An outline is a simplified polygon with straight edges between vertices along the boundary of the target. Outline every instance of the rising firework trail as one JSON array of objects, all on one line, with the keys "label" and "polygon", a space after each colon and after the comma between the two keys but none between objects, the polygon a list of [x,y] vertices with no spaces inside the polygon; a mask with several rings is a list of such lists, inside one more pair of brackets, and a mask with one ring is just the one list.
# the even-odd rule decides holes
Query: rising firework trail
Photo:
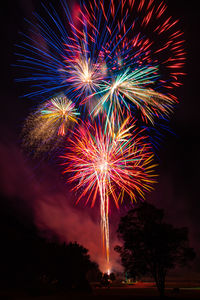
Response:
[{"label": "rising firework trail", "polygon": [[[153,173],[154,165],[152,164],[153,156],[149,145],[145,143],[145,136],[138,133],[134,126],[129,124],[129,118],[127,118],[118,129],[114,129],[112,125],[105,131],[102,124],[98,123],[94,125],[89,123],[81,125],[73,134],[73,138],[69,138],[67,144],[67,149],[66,154],[62,157],[64,158],[66,167],[64,173],[70,173],[70,182],[77,182],[73,190],[79,190],[84,188],[77,201],[78,203],[81,198],[87,197],[86,204],[91,200],[91,206],[94,206],[96,200],[99,196],[100,202],[101,226],[103,241],[106,250],[107,266],[109,268],[109,202],[112,198],[118,209],[125,195],[128,194],[132,202],[136,201],[140,198],[144,199],[144,194],[152,189],[152,184],[155,183],[155,176]],[[130,130],[134,130],[131,135]]]}]

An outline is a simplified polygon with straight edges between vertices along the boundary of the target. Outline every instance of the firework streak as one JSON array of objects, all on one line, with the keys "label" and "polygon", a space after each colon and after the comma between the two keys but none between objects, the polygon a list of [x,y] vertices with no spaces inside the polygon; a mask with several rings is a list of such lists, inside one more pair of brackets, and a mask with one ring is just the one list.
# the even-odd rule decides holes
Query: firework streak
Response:
[{"label": "firework streak", "polygon": [[108,101],[109,105],[103,107],[109,115],[111,108],[109,104],[128,107],[127,101],[131,102],[132,107],[140,110],[145,121],[153,121],[153,117],[168,114],[177,99],[172,93],[173,88],[180,85],[180,76],[184,74],[182,69],[185,61],[185,53],[183,47],[183,34],[178,27],[178,21],[167,15],[165,1],[143,0],[124,0],[120,2],[112,0],[106,4],[101,0],[95,0],[75,6],[71,14],[65,1],[61,1],[64,14],[64,18],[61,19],[53,8],[44,7],[46,15],[45,20],[36,14],[37,24],[31,24],[31,30],[30,37],[26,35],[22,36],[27,40],[18,45],[18,66],[24,70],[25,77],[17,80],[30,83],[32,91],[24,96],[38,98],[51,98],[53,94],[63,92],[73,101],[83,104],[87,103],[87,108],[96,114],[100,111],[100,107]]},{"label": "firework streak", "polygon": [[[145,192],[149,191],[154,180],[151,173],[152,169],[152,157],[150,146],[146,143],[141,131],[137,134],[136,126],[153,126],[160,119],[167,119],[172,112],[177,99],[173,92],[174,88],[180,86],[180,77],[184,75],[183,68],[185,60],[183,33],[179,28],[178,21],[167,14],[167,7],[164,1],[156,0],[128,0],[114,1],[92,0],[87,2],[81,1],[70,10],[65,0],[63,0],[61,18],[52,6],[43,6],[45,14],[44,18],[35,13],[36,24],[28,22],[31,28],[29,35],[23,34],[23,41],[17,46],[19,50],[16,54],[18,58],[17,66],[23,70],[24,77],[17,80],[29,84],[32,91],[27,93],[24,97],[38,99],[43,103],[36,112],[27,119],[25,127],[28,132],[25,136],[26,143],[30,146],[37,144],[38,149],[45,148],[48,152],[51,147],[45,147],[50,141],[54,141],[66,136],[69,120],[78,124],[67,144],[67,153],[63,156],[67,165],[65,171],[73,173],[69,181],[76,182],[75,190],[84,189],[77,202],[88,195],[87,203],[91,198],[93,207],[96,198],[100,197],[101,225],[103,238],[106,249],[107,262],[109,262],[109,199],[112,197],[117,207],[127,193],[133,201],[144,196]],[[77,120],[78,112],[75,108],[75,104],[82,113],[81,117],[82,121]],[[132,125],[131,120],[140,119]],[[56,143],[50,143],[49,146],[55,147]],[[63,98],[58,97],[61,92]]]},{"label": "firework streak", "polygon": [[79,114],[76,109],[72,101],[67,99],[66,96],[60,95],[49,100],[45,102],[36,109],[36,111],[29,116],[26,121],[23,130],[24,140],[23,142],[26,147],[30,148],[34,148],[35,154],[40,153],[44,151],[49,151],[53,149],[58,146],[60,142],[63,142],[63,139],[69,127],[75,123],[78,123],[77,118]]},{"label": "firework streak", "polygon": [[[109,265],[109,223],[108,219],[109,209],[109,198],[113,199],[117,207],[122,203],[125,194],[128,194],[133,202],[138,198],[144,198],[144,192],[152,189],[152,185],[155,181],[153,170],[154,166],[152,162],[153,155],[148,144],[145,143],[145,137],[133,129],[134,125],[130,125],[128,117],[116,131],[108,129],[105,132],[103,124],[93,125],[89,123],[81,125],[73,134],[73,138],[68,140],[67,152],[63,157],[66,161],[67,166],[64,172],[69,172],[73,174],[68,181],[77,183],[73,190],[78,190],[84,186],[84,190],[80,195],[77,202],[82,198],[87,197],[86,203],[91,200],[91,206],[94,206],[98,193],[100,200],[101,222],[102,235],[105,242],[107,262]],[[130,133],[131,128],[134,133]]]}]

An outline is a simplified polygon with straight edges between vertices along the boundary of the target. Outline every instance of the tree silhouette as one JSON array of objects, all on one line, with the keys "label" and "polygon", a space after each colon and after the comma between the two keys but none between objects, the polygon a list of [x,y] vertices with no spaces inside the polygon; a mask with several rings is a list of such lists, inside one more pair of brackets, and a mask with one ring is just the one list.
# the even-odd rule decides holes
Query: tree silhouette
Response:
[{"label": "tree silhouette", "polygon": [[40,263],[40,272],[43,272],[47,278],[50,282],[54,281],[58,282],[59,286],[78,289],[85,290],[89,290],[89,284],[86,277],[88,271],[96,268],[98,271],[98,266],[90,260],[87,249],[75,242],[76,243],[62,244],[54,243],[44,244],[44,249],[43,253],[40,249],[40,255],[42,255],[42,263]]},{"label": "tree silhouette", "polygon": [[[87,277],[88,272],[99,273],[98,265],[91,261],[87,249],[77,243],[60,243],[58,239],[54,238],[50,240],[41,237],[35,226],[31,222],[21,220],[21,216],[17,216],[15,210],[5,205],[0,212],[0,224],[1,246],[0,269],[0,286],[12,288],[12,287],[27,288],[34,292],[34,290],[39,294],[40,290],[57,289],[76,289],[87,290],[90,288]],[[8,203],[7,198],[0,195],[0,200],[4,203]],[[17,203],[19,199],[13,198],[13,202]]]},{"label": "tree silhouette", "polygon": [[138,207],[128,212],[126,216],[122,217],[119,224],[118,231],[119,238],[123,241],[123,247],[116,246],[115,250],[120,253],[122,263],[128,274],[134,278],[138,278],[147,275],[151,275],[154,279],[161,298],[164,296],[166,274],[171,269],[178,265],[180,266],[184,266],[195,257],[195,253],[193,249],[189,247],[188,236],[188,232],[187,228],[176,228],[172,225],[168,224],[163,221],[164,214],[163,210],[158,209],[152,205],[145,202]]}]

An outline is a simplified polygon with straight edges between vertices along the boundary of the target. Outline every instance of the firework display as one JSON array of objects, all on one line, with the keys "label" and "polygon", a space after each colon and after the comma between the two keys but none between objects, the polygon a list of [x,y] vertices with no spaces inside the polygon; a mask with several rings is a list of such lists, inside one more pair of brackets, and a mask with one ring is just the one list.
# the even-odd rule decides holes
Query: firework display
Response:
[{"label": "firework display", "polygon": [[[144,120],[148,120],[152,123],[154,123],[154,115],[167,115],[171,111],[172,105],[172,100],[167,96],[148,88],[143,87],[152,82],[151,80],[156,76],[151,74],[155,72],[155,68],[141,68],[143,69],[130,72],[129,73],[129,69],[119,75],[111,82],[106,82],[100,85],[101,90],[90,96],[102,95],[97,102],[97,104],[92,111],[96,115],[102,110],[102,106],[105,107],[106,112],[109,120],[116,106],[117,106],[119,112],[123,112],[121,107],[126,106],[129,111],[127,100],[129,100],[133,106],[134,105],[142,112]],[[106,105],[108,101],[109,105]]]},{"label": "firework display", "polygon": [[28,117],[25,123],[23,130],[23,135],[24,137],[23,142],[25,146],[29,148],[33,148],[35,154],[46,151],[50,151],[58,146],[60,142],[63,142],[63,138],[66,134],[68,128],[75,123],[77,123],[77,117],[79,114],[76,109],[74,104],[64,96],[59,96],[49,100],[44,103],[33,113]]},{"label": "firework display", "polygon": [[109,264],[109,228],[108,223],[109,199],[112,198],[117,206],[123,201],[124,194],[128,194],[132,201],[137,201],[140,197],[144,198],[144,192],[152,189],[151,185],[155,182],[154,175],[152,173],[154,166],[152,162],[153,155],[148,144],[145,144],[145,136],[140,137],[137,132],[129,133],[133,126],[129,125],[129,119],[125,119],[120,128],[115,132],[108,129],[104,131],[103,125],[99,126],[88,123],[84,124],[77,130],[74,133],[73,139],[68,140],[67,152],[63,158],[67,161],[67,166],[64,172],[69,172],[74,175],[70,177],[69,181],[78,183],[74,186],[74,190],[78,190],[83,187],[85,187],[77,201],[87,195],[87,203],[91,199],[91,206],[93,206],[99,193],[100,200],[102,233],[105,238],[107,261]]},{"label": "firework display", "polygon": [[[120,102],[123,106],[126,102],[127,98],[137,106],[139,102],[143,109],[147,103],[152,115],[169,111],[169,107],[177,101],[176,97],[172,94],[173,88],[180,85],[180,77],[184,74],[182,68],[184,64],[185,56],[182,33],[177,26],[178,21],[167,15],[165,1],[153,0],[129,0],[104,2],[93,0],[76,6],[70,11],[66,2],[62,1],[64,17],[59,17],[55,9],[44,7],[46,15],[45,20],[36,14],[37,24],[32,24],[30,36],[25,35],[25,40],[19,45],[18,58],[18,66],[26,71],[24,77],[17,80],[31,83],[31,93],[24,94],[27,97],[48,98],[62,90],[69,98],[84,104],[87,99],[91,100],[90,110],[97,106],[96,113],[100,109],[99,105],[104,103],[105,94],[120,82],[123,88],[113,102]],[[136,100],[138,94],[133,93],[136,88],[149,90],[150,88],[159,93],[158,97],[151,96],[142,99]],[[103,99],[94,97],[87,97],[96,93],[102,95]],[[142,76],[146,76],[143,82]]]},{"label": "firework display", "polygon": [[31,90],[23,96],[42,102],[36,111],[27,118],[24,128],[24,144],[39,151],[49,151],[60,143],[65,145],[65,153],[61,154],[65,168],[64,173],[71,173],[68,182],[74,183],[74,189],[80,193],[77,202],[82,198],[93,206],[98,198],[100,202],[101,226],[103,242],[106,250],[107,267],[109,267],[109,202],[112,198],[118,208],[126,194],[133,203],[145,197],[145,192],[152,190],[152,185],[155,181],[153,155],[149,141],[147,142],[144,126],[150,127],[155,125],[155,120],[167,119],[173,111],[175,105],[178,101],[174,93],[174,88],[181,85],[180,78],[184,74],[183,69],[185,58],[183,34],[179,28],[177,21],[167,14],[167,7],[164,1],[156,0],[131,0],[111,1],[95,0],[73,4],[70,8],[65,0],[61,1],[62,15],[58,13],[52,6],[43,6],[45,17],[35,14],[36,24],[28,22],[31,29],[29,35],[23,34],[23,41],[18,45],[17,58],[17,66],[23,70],[23,77],[16,80],[21,82],[28,83]]}]

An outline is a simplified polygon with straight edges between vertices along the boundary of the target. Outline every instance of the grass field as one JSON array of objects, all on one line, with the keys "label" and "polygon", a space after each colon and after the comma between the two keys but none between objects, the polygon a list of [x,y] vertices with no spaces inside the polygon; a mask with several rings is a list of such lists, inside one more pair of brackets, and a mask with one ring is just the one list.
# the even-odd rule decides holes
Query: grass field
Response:
[{"label": "grass field", "polygon": [[[155,287],[149,287],[143,288],[135,287],[130,285],[122,287],[98,288],[94,288],[91,293],[71,292],[48,292],[43,294],[31,295],[27,292],[20,290],[14,289],[16,290],[0,290],[0,299],[3,300],[76,300],[81,299],[98,300],[102,299],[103,300],[127,300],[131,299],[138,300],[142,300],[146,299],[148,300],[159,299],[157,291]],[[166,288],[166,299],[183,299],[187,300],[196,299],[200,299],[200,287],[194,288],[180,288],[179,293],[173,295],[173,288]]]}]

